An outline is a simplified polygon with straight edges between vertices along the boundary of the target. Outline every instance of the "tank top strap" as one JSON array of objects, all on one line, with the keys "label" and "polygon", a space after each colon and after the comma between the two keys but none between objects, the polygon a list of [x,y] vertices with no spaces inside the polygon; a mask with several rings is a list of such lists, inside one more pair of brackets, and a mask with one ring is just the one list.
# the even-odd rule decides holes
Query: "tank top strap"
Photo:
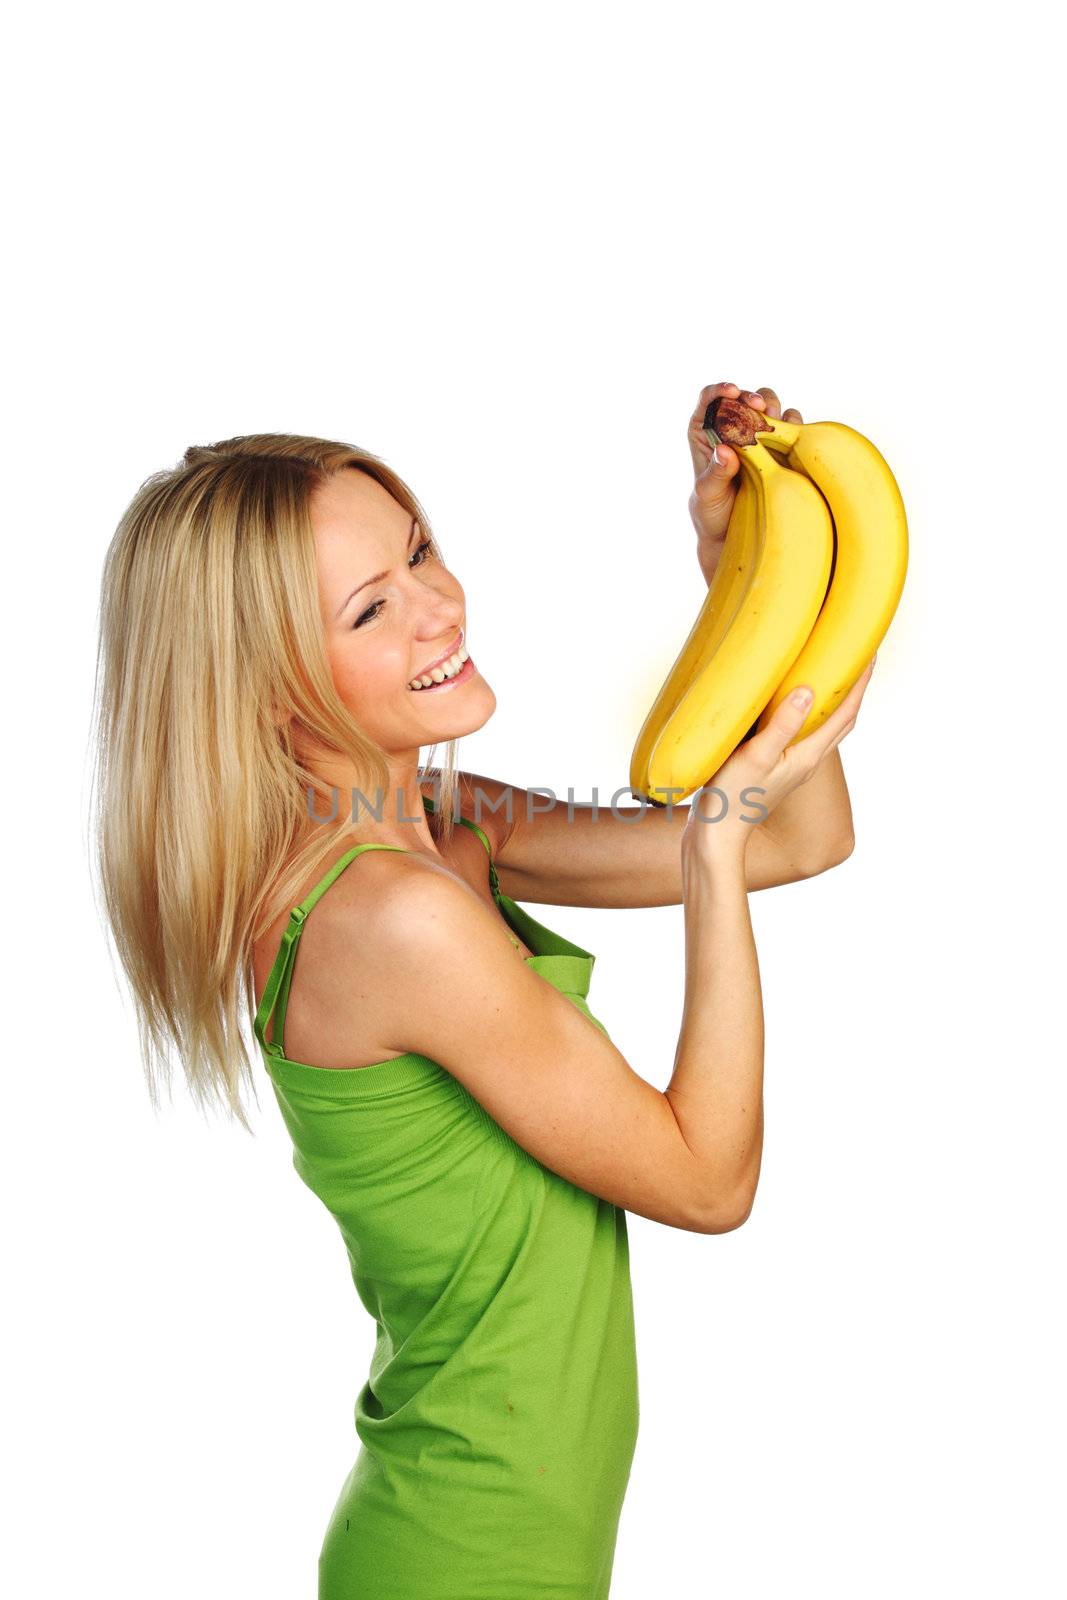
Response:
[{"label": "tank top strap", "polygon": [[[459,821],[478,835],[482,842],[489,858],[489,882],[494,898],[498,897],[498,881],[496,869],[493,862],[490,841],[482,828],[471,820],[459,816]],[[435,812],[435,803],[428,797],[423,795],[423,803],[431,812]]]},{"label": "tank top strap", "polygon": [[[339,858],[310,892],[292,911],[256,1013],[254,1031],[263,1048],[272,1055],[284,1056],[284,1020],[295,961],[296,950],[305,920],[320,898],[353,860],[364,851],[375,849],[395,850],[407,854],[403,847],[381,843],[365,843],[353,847]],[[272,1039],[267,1041],[266,1030],[277,1003]]]}]

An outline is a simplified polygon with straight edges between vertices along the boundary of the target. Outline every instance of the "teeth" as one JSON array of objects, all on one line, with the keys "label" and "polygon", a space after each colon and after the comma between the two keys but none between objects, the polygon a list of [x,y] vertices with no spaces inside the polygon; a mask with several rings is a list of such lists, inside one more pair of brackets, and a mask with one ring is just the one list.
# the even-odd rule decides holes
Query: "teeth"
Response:
[{"label": "teeth", "polygon": [[464,644],[460,649],[444,663],[439,665],[420,677],[409,682],[409,687],[415,690],[443,682],[456,675],[470,656]]}]

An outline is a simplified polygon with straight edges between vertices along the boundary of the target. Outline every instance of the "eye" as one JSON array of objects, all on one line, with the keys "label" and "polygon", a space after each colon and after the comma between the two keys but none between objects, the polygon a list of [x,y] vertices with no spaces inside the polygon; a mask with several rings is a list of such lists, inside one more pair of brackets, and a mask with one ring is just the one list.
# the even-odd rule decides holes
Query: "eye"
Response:
[{"label": "eye", "polygon": [[[354,629],[360,627],[364,622],[378,615],[380,608],[384,606],[385,601],[378,601],[358,618],[353,625]],[[413,564],[421,565],[425,564],[425,559],[417,562],[417,558],[425,552],[432,552],[432,541],[425,540],[417,546],[410,559],[409,566]]]}]

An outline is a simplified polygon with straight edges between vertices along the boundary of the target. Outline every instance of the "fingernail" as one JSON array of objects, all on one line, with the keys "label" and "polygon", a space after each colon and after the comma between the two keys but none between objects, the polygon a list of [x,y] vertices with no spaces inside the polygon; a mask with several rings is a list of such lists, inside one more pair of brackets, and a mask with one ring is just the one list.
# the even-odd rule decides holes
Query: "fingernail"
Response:
[{"label": "fingernail", "polygon": [[712,463],[717,467],[721,467],[723,463],[722,459],[719,455],[717,446],[713,449],[712,456]]},{"label": "fingernail", "polygon": [[812,691],[806,688],[795,690],[792,696],[792,703],[798,707],[802,707],[808,704],[812,698]]}]

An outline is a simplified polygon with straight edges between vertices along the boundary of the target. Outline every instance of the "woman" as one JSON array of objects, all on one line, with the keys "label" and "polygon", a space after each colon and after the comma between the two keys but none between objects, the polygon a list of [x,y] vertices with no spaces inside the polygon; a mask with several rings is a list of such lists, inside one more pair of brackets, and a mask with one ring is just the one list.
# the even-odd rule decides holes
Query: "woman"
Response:
[{"label": "woman", "polygon": [[[637,1435],[637,1384],[625,1210],[706,1234],[738,1227],[753,1204],[762,1144],[762,1009],[746,892],[825,870],[851,851],[850,805],[834,747],[853,725],[870,669],[819,731],[787,750],[806,713],[788,702],[711,780],[735,802],[714,826],[722,802],[702,793],[690,807],[624,813],[526,809],[525,792],[454,768],[456,739],[485,725],[497,701],[467,652],[465,599],[411,490],[379,459],[336,442],[261,434],[197,449],[141,486],[111,542],[101,588],[99,860],[108,918],[136,1000],[150,1091],[173,1041],[195,1096],[221,1099],[246,1126],[239,1080],[253,1081],[242,1023],[249,1021],[294,1147],[295,1168],[340,1224],[359,1297],[378,1324],[374,1359],[355,1406],[360,1451],[333,1509],[319,1559],[319,1600],[604,1599],[609,1590],[617,1527]],[[630,1068],[586,1003],[594,955],[533,920],[512,899],[620,908],[685,902],[686,1000],[673,1077],[663,1094]],[[709,583],[724,539],[740,462],[726,446],[711,459],[699,424],[712,397],[743,392],[720,383],[704,389],[690,425],[698,554]],[[418,768],[420,748],[450,746],[440,786]],[[759,784],[771,823],[753,827],[739,794]],[[743,397],[781,415],[771,389]]]}]

